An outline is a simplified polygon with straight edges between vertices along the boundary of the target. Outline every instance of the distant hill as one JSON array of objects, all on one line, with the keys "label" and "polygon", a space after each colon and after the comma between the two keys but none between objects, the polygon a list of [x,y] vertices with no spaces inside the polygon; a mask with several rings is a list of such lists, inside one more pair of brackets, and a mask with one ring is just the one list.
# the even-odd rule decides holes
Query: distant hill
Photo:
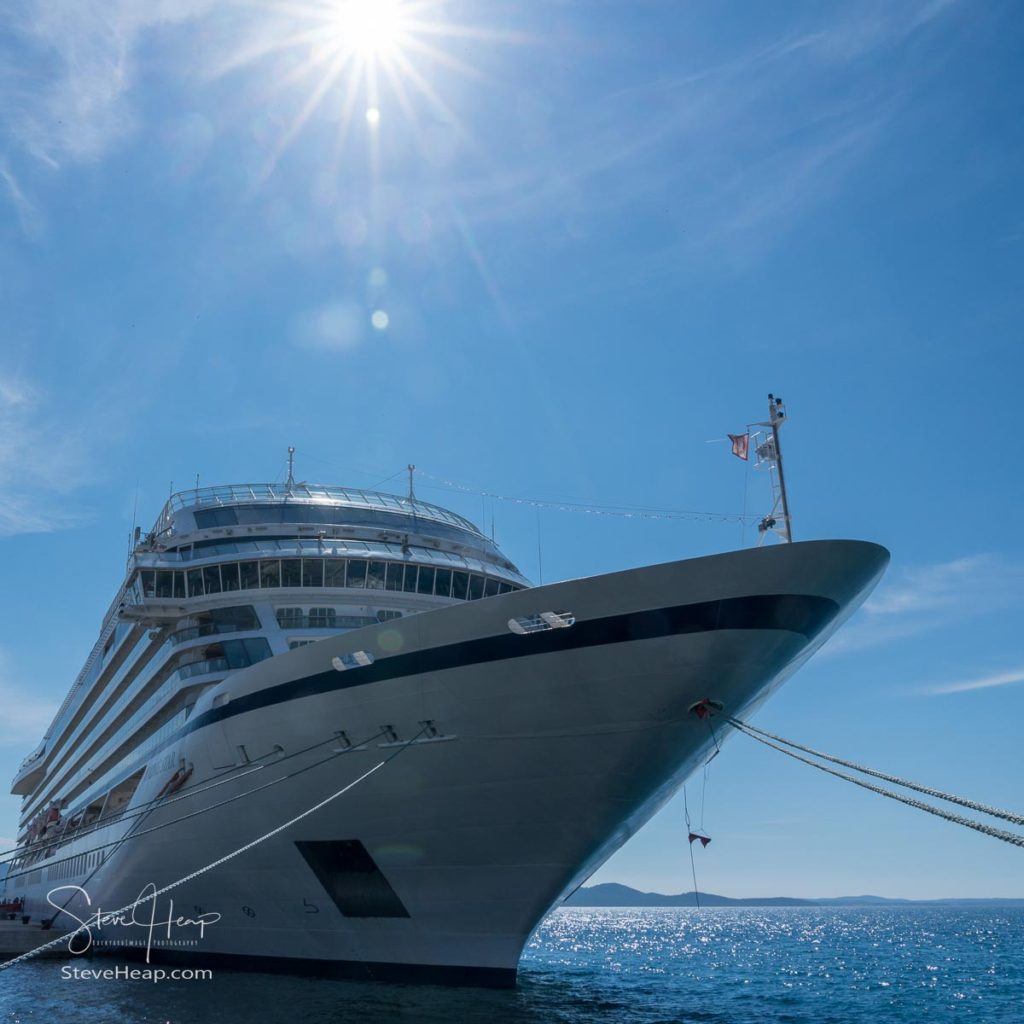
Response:
[{"label": "distant hill", "polygon": [[[903,899],[893,899],[869,895],[814,899],[773,897],[732,898],[711,893],[699,892],[700,907],[754,907],[895,906],[907,905],[924,906],[930,905],[955,906],[1024,906],[1024,899],[951,899],[918,901]],[[672,895],[653,892],[645,892],[617,883],[603,883],[579,889],[564,901],[563,906],[612,907],[695,907],[697,902],[693,891]]]},{"label": "distant hill", "polygon": [[[581,888],[563,903],[567,906],[636,907],[691,907],[696,905],[694,891],[673,895],[669,895],[653,892],[644,892],[616,883],[604,883],[593,886]],[[699,892],[700,906],[814,906],[816,901],[784,897],[737,899],[709,893]]]}]

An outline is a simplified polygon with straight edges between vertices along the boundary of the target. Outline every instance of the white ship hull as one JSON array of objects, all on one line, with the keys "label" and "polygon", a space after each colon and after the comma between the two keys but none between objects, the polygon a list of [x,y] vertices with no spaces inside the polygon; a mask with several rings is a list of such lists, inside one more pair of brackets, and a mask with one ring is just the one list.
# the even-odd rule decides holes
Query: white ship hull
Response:
[{"label": "white ship hull", "polygon": [[[396,754],[361,783],[293,826],[159,899],[158,921],[173,898],[176,915],[220,914],[193,946],[153,946],[152,960],[391,977],[512,984],[523,944],[547,911],[587,878],[661,807],[714,748],[712,729],[690,709],[704,697],[724,705],[713,725],[719,742],[730,732],[724,717],[747,714],[819,647],[873,586],[889,558],[883,548],[861,542],[833,541],[783,545],[702,558],[534,588],[388,622],[324,640],[235,673],[199,701],[185,731],[154,754],[131,807],[153,800],[182,758],[195,767],[182,794],[238,772],[238,780],[119,823],[60,849],[60,860],[132,831],[140,832],[239,795],[236,801],[117,846],[100,866],[63,879],[47,862],[23,879],[29,912],[42,916],[50,889],[83,883],[96,910],[129,904],[151,882],[160,888],[267,834]],[[527,635],[510,633],[508,620],[545,611],[570,611],[576,625]],[[372,652],[373,665],[337,672],[331,658],[356,651]],[[79,896],[67,908],[79,917],[89,916]],[[174,938],[197,939],[197,929],[182,928]]]}]

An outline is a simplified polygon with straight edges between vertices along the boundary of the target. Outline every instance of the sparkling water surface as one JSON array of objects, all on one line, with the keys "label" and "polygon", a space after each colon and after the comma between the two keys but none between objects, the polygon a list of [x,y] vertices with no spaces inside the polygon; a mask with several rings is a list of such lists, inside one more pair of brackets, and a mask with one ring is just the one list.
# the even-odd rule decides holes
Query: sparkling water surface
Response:
[{"label": "sparkling water surface", "polygon": [[[37,1024],[72,1021],[190,1024],[208,1020],[231,1024],[291,1022],[465,1022],[469,1024],[583,1024],[697,1022],[812,1022],[850,1024],[903,1021],[925,1024],[948,1021],[1024,1022],[1024,910],[923,907],[863,908],[561,909],[546,919],[524,952],[518,988],[500,991],[323,980],[216,970],[212,980],[188,982],[62,980],[59,961],[30,962],[0,973],[0,1022]],[[93,961],[87,966],[113,966],[113,960]]]}]

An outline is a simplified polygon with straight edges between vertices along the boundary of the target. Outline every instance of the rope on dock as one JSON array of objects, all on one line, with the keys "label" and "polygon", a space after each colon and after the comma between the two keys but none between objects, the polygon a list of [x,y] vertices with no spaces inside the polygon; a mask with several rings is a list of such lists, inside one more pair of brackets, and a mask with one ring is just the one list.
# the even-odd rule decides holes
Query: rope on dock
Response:
[{"label": "rope on dock", "polygon": [[[905,784],[895,777],[863,768],[852,763],[831,757],[774,736],[778,743],[768,738],[771,734],[757,729],[738,719],[730,718],[729,722],[738,729],[759,742],[803,763],[861,787],[949,821],[1020,847],[1024,847],[1024,836],[991,826],[953,813],[944,809],[870,783],[794,752],[790,747],[807,751],[832,762],[841,764],[900,785]],[[980,810],[986,806],[911,784],[910,788]],[[985,809],[983,813],[992,813],[1013,821],[1021,820],[1005,812],[996,814],[995,809]]]}]

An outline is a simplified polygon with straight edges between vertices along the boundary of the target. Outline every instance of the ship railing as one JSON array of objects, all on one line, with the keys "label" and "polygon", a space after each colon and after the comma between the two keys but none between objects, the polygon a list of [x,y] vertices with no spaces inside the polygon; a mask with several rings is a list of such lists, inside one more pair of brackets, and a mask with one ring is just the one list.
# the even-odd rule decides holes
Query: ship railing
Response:
[{"label": "ship railing", "polygon": [[112,785],[114,779],[131,767],[145,767],[142,763],[150,752],[183,724],[189,718],[195,706],[194,700],[182,708],[144,739],[136,744],[125,756],[103,774],[86,793],[75,801],[80,806],[85,806]]},{"label": "ship railing", "polygon": [[18,770],[19,774],[35,762],[41,758],[47,749],[45,741],[40,743],[38,747],[23,760]]},{"label": "ship railing", "polygon": [[183,491],[172,495],[165,504],[154,527],[154,534],[160,534],[172,526],[174,513],[182,510],[244,504],[312,504],[329,503],[376,508],[419,515],[465,529],[476,535],[482,535],[479,529],[467,519],[443,507],[419,500],[381,492],[319,484],[295,484],[290,490],[284,484],[266,483],[249,483],[233,485],[220,485]]},{"label": "ship railing", "polygon": [[[110,734],[100,749],[91,755],[88,762],[61,780],[60,787],[63,791],[73,790],[89,772],[89,764],[94,765],[108,756],[130,736],[139,730],[158,708],[172,699],[177,684],[198,675],[232,671],[252,665],[270,656],[270,647],[264,637],[219,642],[230,646],[227,656],[219,653],[214,657],[201,658],[172,669],[165,660],[139,676],[137,683],[127,690],[103,715],[99,722],[90,722],[87,727],[90,735],[98,735],[112,725],[128,702],[136,699],[141,689],[166,672],[149,698]],[[184,656],[191,656],[187,650]]]},{"label": "ship railing", "polygon": [[74,703],[98,658],[102,656],[106,642],[118,623],[117,611],[123,603],[134,597],[130,603],[137,603],[137,587],[130,586],[130,574],[122,583],[103,617],[101,632],[90,654],[64,700],[60,706],[44,735],[44,743],[52,736],[58,734],[65,723],[65,718]]},{"label": "ship railing", "polygon": [[167,637],[167,642],[175,646],[188,641],[212,635],[228,633],[252,631],[259,629],[258,623],[212,622],[205,622],[178,630]]},{"label": "ship railing", "polygon": [[181,681],[199,675],[230,670],[230,664],[227,658],[210,658],[183,666],[176,670],[175,675],[177,679]]}]

